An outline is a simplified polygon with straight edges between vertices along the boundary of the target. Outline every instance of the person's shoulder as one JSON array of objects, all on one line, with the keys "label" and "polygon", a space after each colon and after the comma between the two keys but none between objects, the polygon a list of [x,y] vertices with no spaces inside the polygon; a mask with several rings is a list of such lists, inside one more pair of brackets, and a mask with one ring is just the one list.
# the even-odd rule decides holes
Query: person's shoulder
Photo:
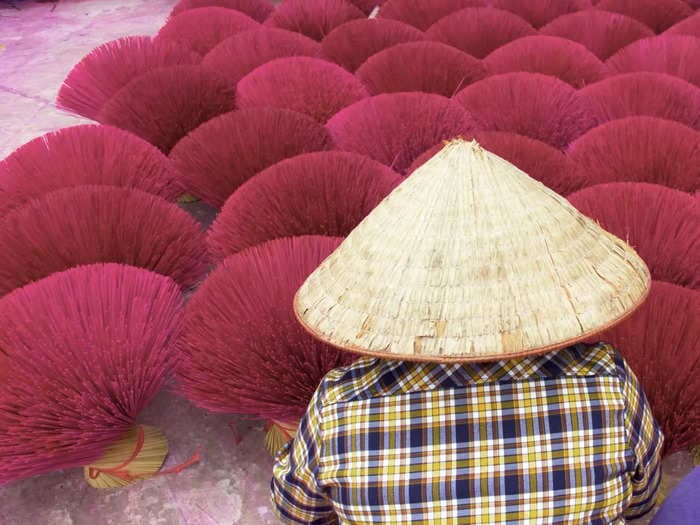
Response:
[{"label": "person's shoulder", "polygon": [[528,357],[521,361],[517,367],[508,367],[516,371],[511,379],[541,379],[563,377],[612,376],[619,376],[619,361],[622,357],[612,344],[604,342],[595,343],[581,343],[540,355]]},{"label": "person's shoulder", "polygon": [[391,393],[387,389],[392,390],[400,384],[397,379],[405,373],[404,369],[411,364],[399,361],[390,361],[382,359],[369,357],[363,357],[347,366],[334,369],[327,374],[319,385],[321,403],[326,406],[337,403],[354,401]]},{"label": "person's shoulder", "polygon": [[[626,368],[621,354],[608,342],[581,343],[542,355],[499,363],[507,373],[493,375],[494,363],[472,363],[461,366],[452,365],[449,374],[439,364],[392,361],[369,357],[360,358],[349,366],[337,368],[329,372],[320,383],[318,399],[323,406],[339,403],[366,400],[372,398],[394,395],[444,386],[444,382],[449,380],[452,387],[485,382],[505,382],[569,377],[606,376],[622,377]],[[455,377],[461,378],[455,386]]]},{"label": "person's shoulder", "polygon": [[620,364],[624,362],[622,356],[612,344],[603,341],[594,343],[580,343],[539,357],[543,362],[543,366],[556,369],[561,375],[572,376],[618,376],[620,371]]}]

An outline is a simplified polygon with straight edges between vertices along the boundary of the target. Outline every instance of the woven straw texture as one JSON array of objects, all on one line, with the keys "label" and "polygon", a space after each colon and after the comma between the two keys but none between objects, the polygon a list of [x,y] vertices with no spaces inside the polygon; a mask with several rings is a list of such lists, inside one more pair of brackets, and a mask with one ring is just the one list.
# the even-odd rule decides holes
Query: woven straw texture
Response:
[{"label": "woven straw texture", "polygon": [[645,300],[650,284],[649,270],[632,248],[578,212],[567,201],[504,160],[480,147],[476,142],[451,141],[379,204],[305,282],[295,297],[295,310],[300,322],[316,337],[351,352],[405,360],[449,362],[502,359],[549,351],[581,341],[623,319]]}]

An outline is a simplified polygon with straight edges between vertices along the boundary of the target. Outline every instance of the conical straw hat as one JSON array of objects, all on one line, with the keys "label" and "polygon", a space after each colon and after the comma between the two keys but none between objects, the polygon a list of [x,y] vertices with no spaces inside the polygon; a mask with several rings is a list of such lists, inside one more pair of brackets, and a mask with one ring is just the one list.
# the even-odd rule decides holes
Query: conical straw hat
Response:
[{"label": "conical straw hat", "polygon": [[550,351],[578,342],[622,320],[644,301],[650,286],[650,272],[632,248],[581,214],[564,199],[505,160],[479,147],[477,142],[452,141],[400,185],[367,216],[346,239],[310,276],[295,296],[295,314],[308,331],[320,339],[348,351],[392,359],[446,362],[497,360]]}]

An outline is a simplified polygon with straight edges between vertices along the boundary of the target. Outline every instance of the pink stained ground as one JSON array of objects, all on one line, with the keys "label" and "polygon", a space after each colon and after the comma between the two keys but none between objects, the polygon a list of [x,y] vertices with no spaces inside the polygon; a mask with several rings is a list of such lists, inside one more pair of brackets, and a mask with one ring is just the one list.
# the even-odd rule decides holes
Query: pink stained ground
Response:
[{"label": "pink stained ground", "polygon": [[[52,473],[0,487],[0,525],[91,525],[95,523],[113,524],[210,525],[278,524],[269,507],[268,491],[272,462],[263,445],[264,433],[261,423],[239,418],[206,413],[164,390],[144,413],[143,422],[159,426],[169,438],[171,451],[165,468],[186,460],[200,446],[202,461],[179,474],[155,478],[118,491],[102,492],[90,488],[84,481],[80,469]],[[159,29],[176,0],[60,0],[55,3],[17,2],[17,10],[0,1],[0,159],[25,142],[48,131],[88,121],[56,109],[54,100],[63,79],[71,68],[82,56],[101,43],[126,35],[152,35]],[[667,459],[664,466],[671,486],[690,470],[690,454],[680,453]],[[203,222],[211,220],[211,212],[195,205],[187,207]],[[648,523],[648,518],[634,523]]]}]

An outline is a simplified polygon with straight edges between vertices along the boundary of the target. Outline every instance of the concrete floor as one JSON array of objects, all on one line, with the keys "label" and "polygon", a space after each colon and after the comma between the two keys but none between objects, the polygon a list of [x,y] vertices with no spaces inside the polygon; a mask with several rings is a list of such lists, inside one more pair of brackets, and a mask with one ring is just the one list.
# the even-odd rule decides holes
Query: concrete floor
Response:
[{"label": "concrete floor", "polygon": [[15,10],[5,0],[0,0],[0,107],[2,111],[2,128],[0,132],[0,158],[4,157],[17,147],[32,138],[51,130],[88,121],[56,109],[54,103],[57,92],[66,75],[79,59],[92,49],[103,43],[123,36],[156,34],[176,0],[121,0],[114,2],[99,0],[60,0],[56,2],[38,3],[23,0],[17,1]]},{"label": "concrete floor", "polygon": [[[164,390],[144,415],[143,421],[160,427],[170,439],[171,451],[166,467],[184,461],[201,445],[202,458],[199,463],[179,474],[156,478],[116,492],[104,493],[87,487],[80,470],[53,473],[0,487],[0,525],[89,525],[100,522],[107,525],[138,524],[193,525],[278,524],[268,507],[268,486],[272,463],[263,446],[262,424],[237,418],[207,414]],[[50,130],[86,121],[56,109],[54,102],[59,86],[70,69],[82,56],[101,43],[123,36],[154,34],[163,23],[175,0],[60,0],[54,3],[17,2],[17,10],[0,1],[0,159],[27,141]],[[674,485],[690,468],[689,454],[676,454],[665,462],[670,485]]]}]

